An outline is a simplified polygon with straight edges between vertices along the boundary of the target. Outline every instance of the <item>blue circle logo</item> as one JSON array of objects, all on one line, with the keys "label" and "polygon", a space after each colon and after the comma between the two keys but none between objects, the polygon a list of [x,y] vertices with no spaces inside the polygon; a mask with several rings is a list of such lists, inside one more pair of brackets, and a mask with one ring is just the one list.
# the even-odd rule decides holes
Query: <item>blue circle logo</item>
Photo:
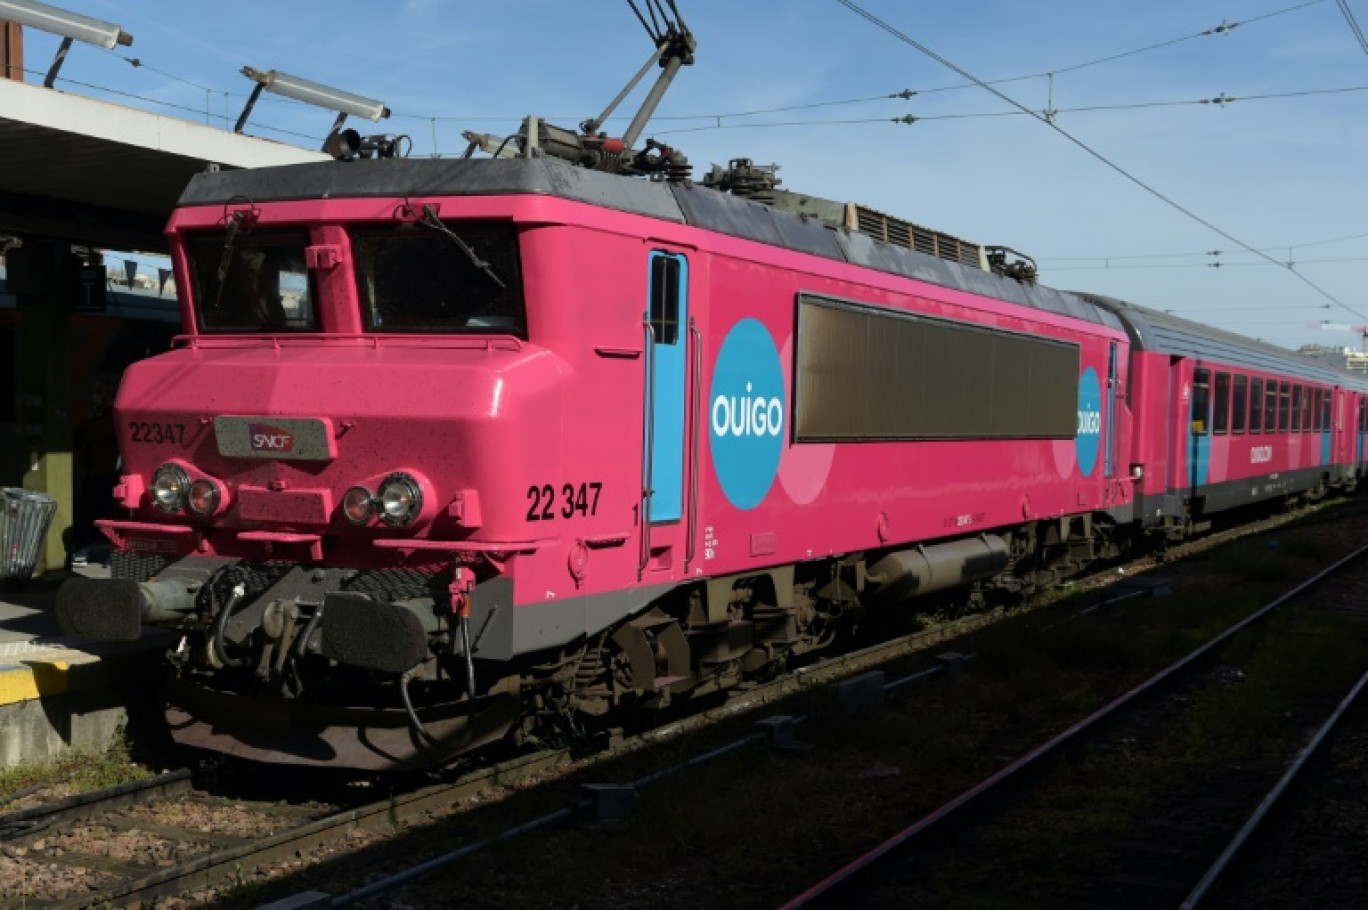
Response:
[{"label": "blue circle logo", "polygon": [[1101,445],[1102,419],[1102,401],[1099,379],[1093,368],[1089,367],[1081,374],[1079,386],[1077,431],[1075,441],[1077,458],[1081,473],[1086,477],[1091,475],[1095,470]]},{"label": "blue circle logo", "polygon": [[725,338],[714,367],[708,407],[712,458],[715,473],[726,497],[738,509],[749,510],[764,500],[776,477],[783,448],[786,408],[784,379],[777,349],[767,329],[757,320],[749,318],[736,323]]}]

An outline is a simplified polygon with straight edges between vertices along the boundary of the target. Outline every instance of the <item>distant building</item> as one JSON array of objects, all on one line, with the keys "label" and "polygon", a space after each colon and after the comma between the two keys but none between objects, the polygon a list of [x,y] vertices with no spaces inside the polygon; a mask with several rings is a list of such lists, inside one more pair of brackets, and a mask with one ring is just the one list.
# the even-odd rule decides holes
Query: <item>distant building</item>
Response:
[{"label": "distant building", "polygon": [[1350,347],[1331,347],[1319,345],[1305,345],[1298,350],[1300,354],[1343,368],[1358,372],[1368,373],[1368,352],[1357,351]]}]

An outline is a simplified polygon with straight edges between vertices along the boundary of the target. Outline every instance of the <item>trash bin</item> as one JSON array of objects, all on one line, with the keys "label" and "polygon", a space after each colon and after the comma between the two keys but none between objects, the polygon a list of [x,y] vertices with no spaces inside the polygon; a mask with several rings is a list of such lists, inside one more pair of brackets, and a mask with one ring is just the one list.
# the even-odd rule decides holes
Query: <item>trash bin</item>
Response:
[{"label": "trash bin", "polygon": [[56,502],[44,493],[11,487],[0,489],[0,580],[26,581],[33,575],[40,549],[49,529],[57,508]]}]

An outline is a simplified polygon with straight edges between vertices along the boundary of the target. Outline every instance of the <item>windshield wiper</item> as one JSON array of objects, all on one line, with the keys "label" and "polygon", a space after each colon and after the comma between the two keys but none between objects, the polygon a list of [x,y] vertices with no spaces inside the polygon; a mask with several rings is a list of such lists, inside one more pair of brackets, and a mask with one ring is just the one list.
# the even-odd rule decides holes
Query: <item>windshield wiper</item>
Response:
[{"label": "windshield wiper", "polygon": [[231,269],[234,254],[236,250],[238,241],[249,232],[244,226],[247,220],[245,211],[237,211],[232,214],[216,274],[217,283],[213,301],[212,311],[216,312],[220,309],[228,275]]},{"label": "windshield wiper", "polygon": [[468,243],[444,224],[440,219],[432,206],[426,204],[423,208],[423,218],[417,220],[419,224],[442,233],[449,237],[463,252],[472,264],[483,272],[503,290],[507,290],[507,285],[498,276],[490,263],[482,259]]}]

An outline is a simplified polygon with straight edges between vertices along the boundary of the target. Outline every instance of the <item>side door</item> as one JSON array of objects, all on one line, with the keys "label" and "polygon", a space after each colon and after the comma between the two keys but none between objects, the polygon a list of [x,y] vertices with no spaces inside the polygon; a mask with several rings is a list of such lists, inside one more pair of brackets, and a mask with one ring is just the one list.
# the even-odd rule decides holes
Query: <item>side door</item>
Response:
[{"label": "side door", "polygon": [[644,572],[650,565],[663,570],[675,566],[674,549],[687,539],[691,529],[685,528],[687,430],[689,426],[689,401],[692,345],[689,312],[689,257],[679,252],[657,249],[649,253],[647,305],[643,327],[646,346],[645,369],[645,400],[643,460],[642,529],[640,570]]},{"label": "side door", "polygon": [[1195,501],[1201,494],[1200,489],[1208,484],[1211,450],[1212,410],[1212,370],[1197,364],[1193,370],[1191,386],[1191,404],[1189,424],[1189,452],[1187,471],[1190,484],[1189,495]]},{"label": "side door", "polygon": [[1109,479],[1114,477],[1116,472],[1117,450],[1120,435],[1116,427],[1118,389],[1119,385],[1118,364],[1118,343],[1113,341],[1109,345],[1105,429],[1108,436],[1104,446],[1104,477]]}]

